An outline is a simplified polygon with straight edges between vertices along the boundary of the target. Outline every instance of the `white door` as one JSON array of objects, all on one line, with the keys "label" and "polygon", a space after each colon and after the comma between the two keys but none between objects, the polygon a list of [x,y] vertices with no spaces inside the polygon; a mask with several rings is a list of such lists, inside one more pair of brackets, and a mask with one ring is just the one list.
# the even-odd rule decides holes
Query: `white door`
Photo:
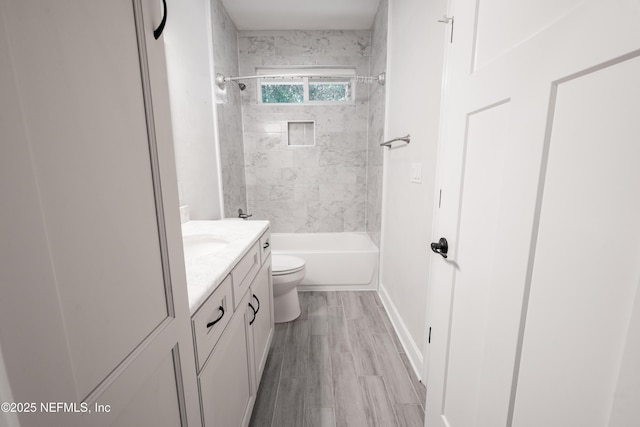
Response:
[{"label": "white door", "polygon": [[640,316],[636,294],[640,277],[640,167],[640,6],[637,0],[598,1],[456,0],[448,13],[453,16],[453,42],[448,46],[444,114],[438,170],[442,198],[434,238],[446,237],[450,246],[447,260],[434,253],[430,297],[431,342],[428,349],[426,426],[432,427],[519,426],[544,427],[639,426],[640,383],[636,365],[629,361],[640,359],[636,337]]},{"label": "white door", "polygon": [[200,426],[197,391],[182,252],[166,82],[163,41],[153,39],[152,30],[160,24],[162,2],[147,0],[84,1],[80,0],[23,1],[3,0],[0,4],[0,103],[2,138],[0,160],[0,193],[3,199],[0,226],[0,342],[12,392],[21,426]]}]

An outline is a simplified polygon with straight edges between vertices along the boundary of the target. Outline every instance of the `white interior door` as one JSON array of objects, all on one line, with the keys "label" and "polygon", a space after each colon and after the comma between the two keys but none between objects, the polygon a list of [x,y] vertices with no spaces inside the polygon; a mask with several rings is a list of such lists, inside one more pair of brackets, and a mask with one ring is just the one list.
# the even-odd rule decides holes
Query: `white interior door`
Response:
[{"label": "white interior door", "polygon": [[442,200],[437,214],[436,237],[447,237],[450,246],[448,260],[434,254],[430,293],[430,324],[432,328],[428,362],[426,425],[430,427],[515,426],[639,426],[640,385],[636,369],[630,361],[640,358],[638,344],[631,333],[640,327],[636,298],[640,276],[640,168],[636,167],[640,153],[638,116],[640,108],[640,1],[607,1],[455,0],[449,11],[454,17],[453,42],[448,46],[445,105],[438,171]]},{"label": "white interior door", "polygon": [[0,2],[0,104],[2,130],[0,186],[3,202],[0,230],[0,339],[14,400],[35,405],[18,414],[22,426],[157,426],[200,425],[200,420],[181,242],[166,82],[163,41],[153,39],[152,31],[160,22],[162,2],[133,0],[86,2],[80,0],[26,2],[9,0]]}]

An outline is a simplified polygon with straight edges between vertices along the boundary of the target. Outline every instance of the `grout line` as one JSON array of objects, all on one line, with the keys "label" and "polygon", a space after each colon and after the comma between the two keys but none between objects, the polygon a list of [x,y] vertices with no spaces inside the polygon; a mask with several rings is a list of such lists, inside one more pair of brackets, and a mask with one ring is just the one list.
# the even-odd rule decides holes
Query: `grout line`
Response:
[{"label": "grout line", "polygon": [[276,411],[278,401],[278,397],[280,394],[280,390],[282,375],[282,371],[284,359],[285,354],[287,345],[286,344],[286,337],[291,329],[290,324],[288,324],[285,336],[285,344],[282,353],[281,359],[279,363],[280,367],[278,371],[278,384],[276,390],[276,395],[274,401],[274,406],[272,414],[271,421],[269,424],[270,427],[273,427]]},{"label": "grout line", "polygon": [[303,396],[302,409],[302,426],[306,426],[307,422],[306,417],[307,396],[306,389],[306,385],[308,380],[308,376],[301,377],[304,379],[304,384],[302,392]]},{"label": "grout line", "polygon": [[[331,346],[329,342],[330,339],[327,328],[327,344],[329,368],[329,376],[331,380],[332,388],[332,392],[333,402],[332,407],[334,416],[333,417],[333,427],[337,427],[337,421],[336,398],[335,393],[336,387],[334,382],[333,371],[333,367]],[[327,308],[327,324],[328,322],[328,306]],[[327,327],[328,329],[328,324]]]},{"label": "grout line", "polygon": [[385,317],[387,321],[383,321],[386,330],[392,340],[394,347],[398,353],[404,352],[397,348],[396,343],[400,343],[402,350],[402,344],[395,330],[391,321],[391,317],[388,314],[385,307],[378,306],[378,310],[380,315]]},{"label": "grout line", "polygon": [[[420,396],[414,384],[411,373],[402,359],[400,355],[402,353],[406,354],[406,352],[399,350],[395,344],[399,339],[395,330],[389,330],[389,326],[384,321],[388,336],[389,335],[396,352],[401,360],[402,364],[411,384],[411,388],[415,395],[420,407],[422,408],[423,414],[425,411],[424,404],[425,403],[421,402]],[[389,316],[384,307],[377,307],[381,315],[386,316],[390,320]]]},{"label": "grout line", "polygon": [[384,375],[381,376],[385,390],[386,395],[392,408],[394,416],[396,421],[396,425],[400,426],[400,417],[398,413],[397,408],[399,404],[393,402],[393,401],[388,389]]},{"label": "grout line", "polygon": [[[412,376],[412,372],[410,372],[405,363],[403,359],[402,361],[403,365],[409,377],[409,378],[411,385],[420,407],[422,408],[423,412],[425,412],[424,404],[421,399],[418,391],[415,384],[414,383]],[[402,359],[400,355],[400,354],[404,353],[406,356],[406,353],[402,352],[398,352],[398,356]],[[421,382],[418,378],[418,382],[420,382],[421,384]],[[414,373],[413,373],[414,376],[416,374]]]}]

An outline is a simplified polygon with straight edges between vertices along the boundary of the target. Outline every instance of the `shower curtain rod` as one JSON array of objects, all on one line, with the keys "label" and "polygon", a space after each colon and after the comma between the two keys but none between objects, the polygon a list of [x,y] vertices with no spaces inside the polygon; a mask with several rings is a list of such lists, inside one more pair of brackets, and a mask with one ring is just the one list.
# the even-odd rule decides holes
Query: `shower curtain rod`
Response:
[{"label": "shower curtain rod", "polygon": [[246,76],[228,77],[221,74],[220,73],[216,74],[216,84],[223,90],[226,82],[254,79],[277,79],[306,78],[311,78],[315,77],[320,78],[347,78],[362,83],[378,83],[384,86],[385,82],[385,73],[383,72],[376,76],[367,76],[347,74],[335,74],[307,73],[285,74],[279,74],[257,75]]}]

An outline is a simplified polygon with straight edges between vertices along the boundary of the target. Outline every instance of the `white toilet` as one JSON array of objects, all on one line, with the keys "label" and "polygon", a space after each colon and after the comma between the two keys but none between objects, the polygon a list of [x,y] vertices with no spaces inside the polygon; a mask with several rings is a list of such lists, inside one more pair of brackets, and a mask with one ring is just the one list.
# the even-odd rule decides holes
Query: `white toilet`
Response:
[{"label": "white toilet", "polygon": [[273,301],[274,303],[274,319],[275,323],[282,323],[294,320],[300,316],[301,312],[298,296],[297,288],[305,276],[305,261],[297,257],[286,255],[272,254]]}]

